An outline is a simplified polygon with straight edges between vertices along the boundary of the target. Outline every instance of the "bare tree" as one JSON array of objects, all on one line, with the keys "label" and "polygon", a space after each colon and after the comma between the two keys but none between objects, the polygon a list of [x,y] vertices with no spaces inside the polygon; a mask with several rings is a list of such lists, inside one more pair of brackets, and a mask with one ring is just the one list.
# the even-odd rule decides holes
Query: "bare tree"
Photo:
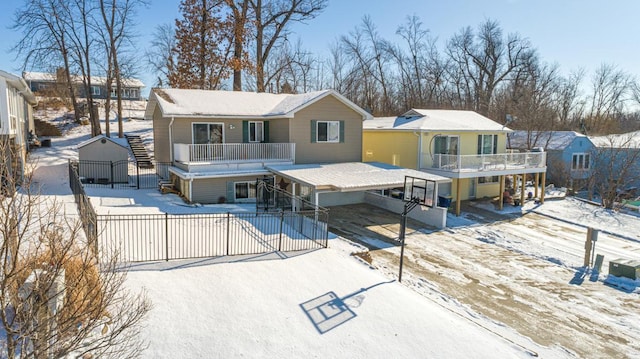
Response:
[{"label": "bare tree", "polygon": [[589,180],[590,193],[600,195],[602,205],[606,208],[610,209],[614,209],[622,205],[620,200],[623,199],[625,190],[632,186],[638,186],[640,182],[640,133],[635,132],[625,134],[601,136],[592,138],[596,148],[592,155],[592,171]]},{"label": "bare tree", "polygon": [[[12,177],[4,177],[4,185],[17,191],[0,191],[0,292],[0,324],[3,332],[0,356],[8,358],[52,358],[71,357],[130,358],[138,356],[145,346],[138,335],[142,321],[151,306],[144,293],[133,294],[124,287],[125,272],[118,269],[117,255],[103,251],[98,258],[94,247],[84,239],[81,223],[62,212],[61,203],[38,194],[36,186],[28,174],[19,187]],[[6,171],[7,162],[1,162],[0,172]]]},{"label": "bare tree", "polygon": [[106,127],[108,130],[109,122],[109,115],[112,81],[115,78],[117,107],[118,127],[118,137],[124,138],[122,118],[122,93],[123,81],[120,63],[120,53],[122,49],[123,42],[132,36],[129,30],[132,26],[130,21],[137,7],[145,4],[145,0],[99,0],[100,11],[103,22],[102,27],[104,28],[107,35],[104,40],[107,56],[107,97],[105,106],[106,120]]},{"label": "bare tree", "polygon": [[68,29],[70,22],[68,14],[64,9],[62,0],[28,0],[15,14],[14,24],[12,28],[21,32],[22,36],[12,50],[17,56],[22,58],[22,66],[23,70],[29,67],[51,69],[51,64],[63,63],[65,83],[65,88],[73,106],[75,119],[78,123],[80,118],[74,84],[72,80],[72,62],[70,54],[72,44],[68,35]]},{"label": "bare tree", "polygon": [[624,111],[626,102],[632,97],[632,83],[630,75],[613,65],[606,64],[602,64],[595,72],[592,78],[592,91],[590,101],[590,109],[587,115],[586,122],[587,129],[593,134],[606,134],[618,131],[615,119],[618,115]]},{"label": "bare tree", "polygon": [[255,32],[255,59],[256,81],[256,88],[258,92],[265,92],[267,83],[265,76],[264,67],[270,57],[272,51],[278,43],[286,38],[289,32],[288,27],[295,22],[301,22],[315,18],[327,5],[327,0],[248,0],[254,16]]},{"label": "bare tree", "polygon": [[172,50],[176,45],[175,32],[173,27],[169,24],[157,25],[154,30],[150,46],[145,53],[145,60],[147,65],[150,70],[154,71],[157,77],[156,82],[153,86],[160,87],[165,87],[169,85],[168,75],[174,71],[176,62],[175,54]]},{"label": "bare tree", "polygon": [[469,27],[463,29],[450,40],[447,46],[447,52],[452,61],[456,64],[456,69],[453,74],[461,100],[464,105],[484,115],[489,115],[491,103],[495,90],[516,71],[527,64],[531,60],[535,53],[528,41],[515,34],[509,35],[505,38],[498,23],[492,20],[488,20],[481,24],[476,35]]}]

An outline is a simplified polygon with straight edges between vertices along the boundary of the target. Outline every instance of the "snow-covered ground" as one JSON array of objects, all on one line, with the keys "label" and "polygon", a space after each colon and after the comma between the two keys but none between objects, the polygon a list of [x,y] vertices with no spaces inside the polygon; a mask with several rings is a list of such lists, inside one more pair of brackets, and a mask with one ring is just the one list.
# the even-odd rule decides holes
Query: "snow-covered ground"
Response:
[{"label": "snow-covered ground", "polygon": [[[640,355],[637,339],[640,335],[639,281],[612,281],[626,290],[606,285],[608,260],[615,258],[640,259],[640,221],[637,217],[610,212],[573,199],[547,200],[542,206],[532,202],[503,211],[518,211],[518,215],[504,223],[487,223],[478,213],[448,218],[450,227],[442,231],[419,229],[408,233],[403,284],[396,282],[399,247],[373,238],[356,238],[381,249],[374,252],[371,266],[350,254],[366,250],[361,246],[333,235],[328,249],[307,252],[134,264],[127,278],[128,286],[136,291],[145,288],[154,304],[143,334],[151,345],[143,356],[150,358],[190,357],[373,358],[423,358],[427,357],[470,358],[538,357],[549,358],[582,357],[636,357]],[[38,149],[31,155],[38,165],[35,176],[45,195],[55,196],[67,203],[66,210],[72,216],[75,210],[67,178],[67,159],[77,157],[75,145],[89,137],[86,126],[73,128],[65,137],[53,139],[52,147]],[[194,211],[202,209],[185,206],[177,196],[160,194],[156,191],[99,190],[91,193],[92,201],[104,211],[174,210]],[[602,273],[595,277],[581,271],[586,226],[601,230],[595,251],[606,258]],[[140,120],[125,121],[125,131],[151,136],[151,123]],[[519,320],[518,312],[529,313],[528,321],[509,322],[510,317]],[[602,343],[602,332],[612,331],[611,343]],[[548,331],[547,335],[536,335],[535,328],[524,328],[538,325]],[[555,338],[573,335],[574,345]],[[543,318],[548,325],[537,324],[535,315]],[[508,310],[509,314],[487,313],[492,310]],[[573,328],[563,325],[568,320],[576,323]],[[554,321],[560,324],[554,334]],[[571,348],[584,347],[583,352]]]}]

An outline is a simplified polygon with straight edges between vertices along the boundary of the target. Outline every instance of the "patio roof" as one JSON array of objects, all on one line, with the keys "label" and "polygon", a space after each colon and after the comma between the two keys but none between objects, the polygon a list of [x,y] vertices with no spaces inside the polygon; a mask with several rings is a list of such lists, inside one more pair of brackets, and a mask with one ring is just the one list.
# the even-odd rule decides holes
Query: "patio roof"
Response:
[{"label": "patio roof", "polygon": [[375,162],[364,163],[360,162],[350,162],[348,163],[319,164],[277,165],[266,167],[272,172],[296,182],[311,186],[318,190],[346,192],[379,189],[385,189],[404,186],[405,176],[412,176],[432,180],[438,183],[450,183],[451,179],[441,176],[415,170],[403,168],[387,164]]}]

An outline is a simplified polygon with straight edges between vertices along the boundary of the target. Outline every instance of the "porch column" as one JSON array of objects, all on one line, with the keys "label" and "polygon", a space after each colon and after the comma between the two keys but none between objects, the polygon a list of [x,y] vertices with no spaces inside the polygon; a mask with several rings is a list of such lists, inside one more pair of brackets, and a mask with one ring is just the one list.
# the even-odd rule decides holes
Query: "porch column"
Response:
[{"label": "porch column", "polygon": [[460,187],[460,178],[457,178],[456,181],[456,216],[459,216],[461,212]]},{"label": "porch column", "polygon": [[526,174],[522,173],[524,174],[521,174],[521,185],[520,202],[521,206],[524,205],[525,195]]},{"label": "porch column", "polygon": [[541,184],[542,184],[540,199],[540,203],[543,204],[544,202],[545,191],[546,183],[546,172],[542,172]]},{"label": "porch column", "polygon": [[315,198],[314,204],[316,208],[316,210],[319,206],[319,191],[318,193],[317,188],[314,188],[314,192]]},{"label": "porch column", "polygon": [[536,172],[535,175],[535,180],[534,178],[535,184],[534,191],[534,197],[537,198],[538,198],[539,192],[539,172]]},{"label": "porch column", "polygon": [[505,177],[504,175],[500,175],[499,178],[499,210],[503,210],[504,193],[505,187]]}]

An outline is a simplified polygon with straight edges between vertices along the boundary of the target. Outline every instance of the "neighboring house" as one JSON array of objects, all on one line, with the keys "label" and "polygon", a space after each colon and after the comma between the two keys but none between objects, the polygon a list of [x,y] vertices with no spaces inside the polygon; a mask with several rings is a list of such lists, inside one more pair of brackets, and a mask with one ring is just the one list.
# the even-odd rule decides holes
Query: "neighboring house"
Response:
[{"label": "neighboring house", "polygon": [[592,160],[594,163],[594,177],[595,181],[594,185],[596,190],[610,189],[622,193],[628,192],[634,195],[640,193],[637,188],[640,188],[640,131],[636,131],[628,133],[589,137],[595,148]]},{"label": "neighboring house", "polygon": [[[533,174],[537,180],[540,173],[544,186],[546,168],[545,161],[545,153],[533,153],[511,154],[506,152],[506,139],[510,129],[472,111],[413,109],[398,117],[383,117],[365,121],[363,127],[363,161],[377,161],[419,170],[453,179],[452,186],[447,192],[443,186],[439,194],[447,194],[456,199],[456,214],[460,214],[460,200],[499,196],[501,207],[505,185],[505,176],[523,176]],[[521,200],[524,200],[524,191],[521,191]],[[540,200],[544,200],[543,192]]]},{"label": "neighboring house", "polygon": [[[28,84],[32,92],[40,96],[46,96],[57,95],[66,90],[66,79],[64,76],[65,72],[60,70],[55,73],[31,72],[24,72],[23,77]],[[91,76],[91,83],[92,99],[105,99],[109,96],[116,99],[117,91],[115,81],[109,94],[107,90],[105,77]],[[122,98],[126,100],[142,100],[141,91],[145,86],[140,80],[131,78],[125,78],[122,82]],[[82,80],[82,76],[73,75],[72,80],[75,86],[75,90],[79,97],[86,98],[87,96]]]},{"label": "neighboring house", "polygon": [[587,180],[590,176],[593,163],[592,156],[594,145],[587,136],[573,131],[515,131],[508,134],[507,149],[521,151],[542,150],[547,152],[547,181],[558,186],[566,186],[575,189],[584,188]]},{"label": "neighboring house", "polygon": [[[328,90],[302,94],[281,94],[173,89],[155,89],[151,92],[144,119],[153,119],[155,160],[159,162],[171,162],[169,170],[174,185],[188,201],[203,203],[256,202],[256,179],[264,177],[294,195],[306,198],[316,205],[326,206],[366,202],[391,208],[381,194],[386,190],[403,186],[405,175],[428,177],[436,186],[430,195],[436,196],[440,184],[448,185],[450,179],[386,165],[361,163],[363,120],[371,118],[368,113],[335,91]],[[446,224],[446,209],[431,208],[422,214],[432,218],[425,221],[441,228]],[[400,204],[400,210],[402,201],[388,198]]]},{"label": "neighboring house", "polygon": [[9,178],[13,178],[15,184],[19,184],[23,180],[28,148],[28,144],[29,132],[34,130],[33,115],[33,108],[36,104],[36,100],[34,95],[29,89],[26,83],[22,78],[0,70],[0,158],[4,164],[10,164],[2,167],[4,173],[0,173],[2,180],[0,186],[4,190]]}]

